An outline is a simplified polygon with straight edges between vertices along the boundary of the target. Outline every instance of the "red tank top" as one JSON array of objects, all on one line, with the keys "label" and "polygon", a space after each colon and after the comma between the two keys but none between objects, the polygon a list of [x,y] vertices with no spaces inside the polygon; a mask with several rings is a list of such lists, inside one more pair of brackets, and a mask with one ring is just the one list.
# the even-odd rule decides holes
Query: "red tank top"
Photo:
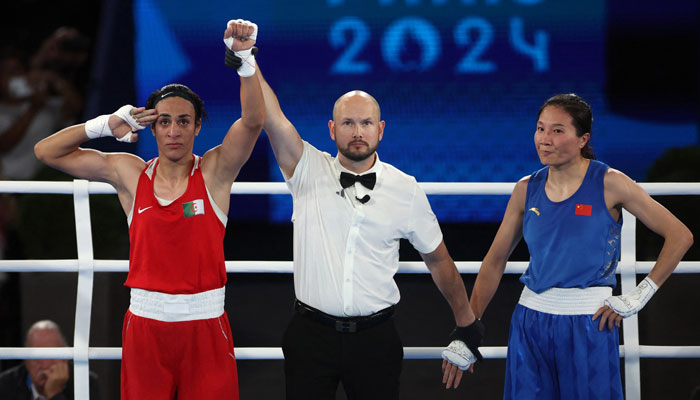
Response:
[{"label": "red tank top", "polygon": [[129,271],[125,286],[171,294],[192,294],[223,287],[227,280],[223,244],[225,226],[215,213],[208,195],[200,168],[201,158],[194,155],[194,163],[185,193],[167,206],[161,206],[154,195],[154,182],[158,158],[151,160],[139,177],[129,230],[130,244]]}]

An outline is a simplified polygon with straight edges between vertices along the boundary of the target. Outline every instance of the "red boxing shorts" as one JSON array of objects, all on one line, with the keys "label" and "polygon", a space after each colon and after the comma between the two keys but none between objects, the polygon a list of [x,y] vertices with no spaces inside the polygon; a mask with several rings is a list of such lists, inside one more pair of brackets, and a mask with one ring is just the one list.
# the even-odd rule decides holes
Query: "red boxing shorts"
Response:
[{"label": "red boxing shorts", "polygon": [[237,370],[229,322],[225,312],[219,317],[207,319],[175,322],[167,322],[141,317],[128,310],[125,316],[122,334],[121,400],[147,399],[153,400],[222,398],[221,399],[239,399]]}]

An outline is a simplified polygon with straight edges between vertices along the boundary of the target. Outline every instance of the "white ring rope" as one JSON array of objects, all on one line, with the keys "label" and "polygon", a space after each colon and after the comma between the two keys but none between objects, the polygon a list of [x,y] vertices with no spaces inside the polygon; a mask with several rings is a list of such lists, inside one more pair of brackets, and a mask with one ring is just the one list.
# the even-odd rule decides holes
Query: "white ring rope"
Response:
[{"label": "white ring rope", "polygon": [[[69,347],[57,348],[38,348],[11,347],[2,349],[1,359],[73,359],[73,348]],[[644,358],[700,358],[700,346],[662,346],[640,345],[639,350],[640,356]],[[234,348],[236,359],[242,360],[279,360],[283,359],[281,348],[263,347]],[[406,347],[404,359],[441,359],[441,353],[444,347]],[[91,360],[121,360],[121,347],[90,347],[88,355]],[[479,347],[482,354],[486,359],[505,359],[507,350],[506,346]],[[619,345],[621,359],[625,356],[624,345]]]},{"label": "white ring rope", "polygon": [[[78,260],[56,259],[44,259],[42,260],[0,260],[0,272],[78,272]],[[289,261],[226,261],[226,268],[228,273],[293,273],[293,263]],[[128,260],[105,260],[95,259],[94,264],[94,272],[128,272]],[[404,261],[399,263],[398,273],[407,274],[421,274],[429,272],[423,262],[417,261]],[[700,261],[681,261],[673,274],[700,274]],[[461,274],[474,274],[478,273],[481,263],[480,261],[455,261],[456,266]],[[513,261],[506,264],[505,274],[523,274],[529,262],[522,261]],[[652,261],[636,261],[636,274],[648,274],[656,263]],[[615,273],[620,274],[619,267]]]},{"label": "white ring rope", "polygon": [[[0,193],[70,194],[74,196],[79,259],[70,260],[0,260],[0,272],[78,272],[78,289],[74,338],[75,348],[0,348],[0,359],[72,359],[77,366],[75,384],[76,393],[85,393],[87,399],[88,360],[100,359],[109,360],[121,360],[121,347],[88,347],[89,339],[90,311],[92,299],[92,281],[94,272],[128,272],[128,260],[93,260],[88,204],[87,200],[88,194],[116,194],[115,189],[107,183],[76,181],[70,182],[16,181],[0,181]],[[625,359],[626,397],[630,400],[640,398],[639,358],[700,358],[700,346],[659,346],[639,345],[639,334],[635,316],[625,320],[624,339],[626,345],[620,345],[620,355]],[[625,228],[623,232],[623,253],[617,273],[621,274],[621,290],[634,287],[636,274],[647,274],[655,262],[636,261],[635,246],[634,217],[625,211]],[[419,183],[428,195],[510,195],[516,183],[463,183],[457,182],[443,183]],[[292,273],[292,261],[226,261],[227,273]],[[651,195],[700,195],[700,183],[640,183],[641,187]],[[231,194],[289,194],[286,184],[280,182],[239,182],[232,185]],[[249,347],[235,349],[236,358],[242,360],[278,360],[283,358],[281,348]],[[442,347],[405,347],[404,352],[406,359],[440,359]],[[423,262],[400,262],[399,273],[422,274],[429,273]],[[505,358],[507,349],[504,345],[479,348],[485,358]],[[460,273],[476,274],[480,267],[480,261],[456,261]],[[673,273],[700,273],[700,262],[681,262]],[[508,262],[504,273],[519,274],[525,272],[528,262]]]},{"label": "white ring rope", "polygon": [[[490,182],[423,182],[419,184],[428,195],[510,195],[516,183]],[[25,181],[0,181],[0,193],[32,193],[55,194],[73,194],[73,182]],[[700,195],[700,183],[689,182],[672,183],[668,182],[660,183],[638,183],[649,195]],[[235,182],[232,186],[231,194],[288,194],[289,190],[284,182]],[[89,194],[115,194],[116,190],[110,184],[98,182],[89,182],[88,187]]]}]

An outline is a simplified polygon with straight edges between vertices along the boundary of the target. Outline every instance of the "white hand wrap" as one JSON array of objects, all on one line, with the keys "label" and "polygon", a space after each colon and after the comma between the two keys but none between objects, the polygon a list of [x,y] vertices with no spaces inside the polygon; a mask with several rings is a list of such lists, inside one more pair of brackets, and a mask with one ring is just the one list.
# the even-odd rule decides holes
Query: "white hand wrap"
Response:
[{"label": "white hand wrap", "polygon": [[[256,66],[255,58],[250,49],[246,50],[236,51],[233,52],[242,59],[242,64],[237,71],[241,77],[249,77],[255,74]],[[238,19],[236,20],[230,20],[227,24],[227,26],[232,23],[243,24],[251,26],[254,28],[253,34],[246,39],[256,41],[258,32],[258,28],[257,25],[247,20]],[[234,42],[234,37],[232,36],[224,39],[224,42],[228,49],[233,51],[232,47]]]},{"label": "white hand wrap", "polygon": [[131,143],[131,137],[133,134],[133,132],[128,132],[128,133],[121,137],[122,138],[117,138],[115,137],[116,140],[122,142]]},{"label": "white hand wrap", "polygon": [[[114,136],[108,123],[110,115],[102,115],[90,120],[85,123],[85,129],[87,136],[91,139],[110,136]],[[144,129],[146,127],[139,124],[130,112],[134,107],[130,105],[124,105],[113,114],[127,123],[130,127],[132,131],[120,138],[116,138],[117,141],[130,143],[133,131]]]},{"label": "white hand wrap", "polygon": [[449,346],[442,351],[442,358],[457,366],[461,370],[467,370],[469,366],[477,361],[477,357],[471,352],[465,343],[460,340],[453,340],[449,345]]},{"label": "white hand wrap", "polygon": [[132,132],[135,131],[144,129],[146,127],[139,124],[130,112],[134,107],[130,105],[124,105],[116,111],[113,115],[115,115],[126,122],[131,128]]},{"label": "white hand wrap", "polygon": [[85,132],[89,139],[92,139],[109,136],[113,136],[110,128],[108,123],[110,115],[102,115],[97,117],[90,120],[86,121],[85,126]]},{"label": "white hand wrap", "polygon": [[616,313],[625,318],[635,314],[641,310],[658,289],[658,286],[647,276],[635,289],[625,294],[618,296],[612,296],[606,299],[604,304],[608,306]]}]

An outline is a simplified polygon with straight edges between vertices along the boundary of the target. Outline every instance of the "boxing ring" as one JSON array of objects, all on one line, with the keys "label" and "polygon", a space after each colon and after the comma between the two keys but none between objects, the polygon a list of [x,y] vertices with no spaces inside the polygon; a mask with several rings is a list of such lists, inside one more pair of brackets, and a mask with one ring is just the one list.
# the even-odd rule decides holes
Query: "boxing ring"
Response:
[{"label": "boxing ring", "polygon": [[[78,279],[73,347],[57,348],[26,348],[22,347],[0,348],[0,359],[73,359],[76,399],[89,399],[89,360],[121,360],[121,347],[89,347],[94,272],[128,272],[128,260],[94,260],[89,202],[90,194],[116,194],[115,188],[105,183],[76,180],[70,182],[0,181],[0,193],[73,194],[77,242],[78,259],[40,260],[0,260],[0,272],[78,272]],[[623,338],[619,353],[624,359],[625,393],[627,400],[640,400],[640,358],[700,358],[700,346],[652,346],[639,343],[638,316],[634,315],[623,320]],[[636,274],[648,274],[655,262],[640,262],[636,260],[635,217],[624,210],[624,223],[622,231],[621,258],[617,269],[623,294],[637,286]],[[516,183],[420,183],[427,195],[510,195]],[[227,273],[292,273],[292,262],[248,261],[226,261]],[[640,183],[650,195],[700,195],[700,183]],[[285,183],[233,183],[231,194],[282,194],[289,193]],[[234,350],[238,360],[277,360],[283,358],[282,349],[277,347],[239,347]],[[405,347],[405,359],[440,359],[442,347]],[[426,274],[428,270],[423,262],[400,262],[399,274]],[[700,274],[700,262],[681,262],[673,273],[679,274]],[[505,358],[507,348],[503,346],[480,347],[484,358]],[[481,261],[456,261],[457,267],[462,274],[477,274]],[[507,262],[505,274],[522,274],[528,266],[528,262]]]}]

